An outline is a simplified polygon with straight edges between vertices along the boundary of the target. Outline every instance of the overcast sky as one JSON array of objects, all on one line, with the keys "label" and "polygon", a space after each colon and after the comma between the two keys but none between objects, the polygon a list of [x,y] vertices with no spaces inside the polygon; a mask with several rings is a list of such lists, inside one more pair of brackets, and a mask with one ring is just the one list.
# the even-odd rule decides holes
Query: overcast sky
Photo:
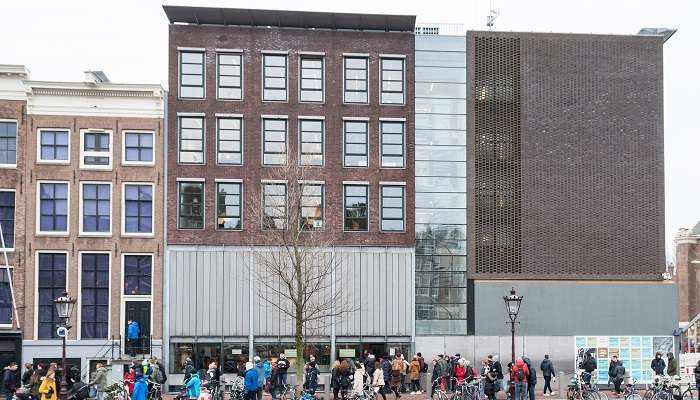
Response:
[{"label": "overcast sky", "polygon": [[[171,0],[164,4],[371,13],[415,14],[418,22],[464,23],[468,29],[485,29],[486,16],[491,6],[501,13],[496,20],[495,30],[632,34],[642,27],[671,27],[680,30],[664,47],[666,190],[666,229],[668,247],[678,227],[692,227],[700,218],[700,163],[697,118],[700,113],[700,79],[697,71],[700,64],[700,0],[417,0],[360,0],[344,1],[296,0],[244,0],[234,1],[212,0]],[[3,16],[0,26],[0,63],[27,65],[34,80],[82,80],[82,71],[89,69],[104,70],[112,81],[128,83],[159,83],[166,87],[167,20],[161,8],[162,0],[2,0],[0,6]]]}]

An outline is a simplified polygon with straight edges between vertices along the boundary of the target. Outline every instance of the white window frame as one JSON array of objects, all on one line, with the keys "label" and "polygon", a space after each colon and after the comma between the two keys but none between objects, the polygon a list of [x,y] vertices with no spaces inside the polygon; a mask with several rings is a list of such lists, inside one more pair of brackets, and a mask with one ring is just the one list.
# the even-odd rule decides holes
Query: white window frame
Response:
[{"label": "white window frame", "polygon": [[[137,182],[129,181],[127,182],[122,182],[121,197],[121,236],[126,237],[136,237],[151,238],[155,236],[155,228],[156,222],[155,207],[156,197],[155,184],[152,182]],[[126,223],[125,220],[126,216],[125,193],[125,187],[128,185],[144,185],[151,186],[152,195],[151,206],[151,212],[152,218],[151,231],[150,233],[140,232],[125,232]]]},{"label": "white window frame", "polygon": [[[177,113],[176,117],[177,149],[177,161],[178,165],[206,165],[207,158],[206,154],[206,150],[207,142],[206,137],[207,119],[205,113]],[[182,140],[181,137],[181,118],[202,118],[202,163],[188,162],[184,162],[180,160],[181,150],[180,145]]]},{"label": "white window frame", "polygon": [[[326,154],[326,131],[327,125],[324,116],[298,116],[297,129],[298,127],[297,144],[297,164],[304,167],[321,168],[325,167],[327,155]],[[301,126],[303,121],[320,121],[322,126],[321,137],[321,149],[322,163],[319,165],[301,164],[302,148],[302,133]]]},{"label": "white window frame", "polygon": [[[264,167],[276,167],[287,166],[290,160],[289,145],[289,119],[287,115],[271,115],[263,114],[261,116],[260,123],[261,157],[261,165]],[[285,131],[285,164],[266,164],[264,159],[265,153],[265,120],[284,120],[286,128]]]},{"label": "white window frame", "polygon": [[[38,128],[37,131],[37,149],[37,153],[36,163],[39,164],[68,165],[71,163],[71,130],[67,128]],[[41,158],[41,134],[43,131],[62,132],[66,132],[68,135],[68,160],[45,160]]]},{"label": "white window frame", "polygon": [[[408,161],[407,154],[407,140],[408,136],[407,129],[407,123],[405,118],[379,118],[378,132],[379,134],[379,163],[380,169],[385,169],[390,170],[392,169],[397,170],[406,169]],[[399,167],[384,166],[382,161],[383,155],[382,149],[383,139],[382,122],[388,122],[403,123],[403,147],[402,151],[403,165]]]},{"label": "white window frame", "polygon": [[[242,102],[244,99],[244,87],[245,83],[244,70],[244,64],[245,60],[244,51],[241,49],[215,49],[216,63],[216,99],[220,101],[231,101]],[[220,75],[219,62],[219,55],[236,55],[240,56],[241,64],[240,62],[241,73],[240,71],[241,89],[241,99],[223,98],[219,97],[219,79]]]},{"label": "white window frame", "polygon": [[76,305],[77,314],[76,318],[77,332],[77,340],[82,340],[82,254],[105,254],[109,255],[109,278],[108,289],[109,293],[108,300],[108,325],[107,329],[108,335],[106,339],[99,338],[93,339],[85,339],[88,340],[104,340],[109,339],[109,333],[111,332],[112,303],[111,299],[112,287],[112,271],[113,259],[111,251],[98,251],[82,250],[78,252],[78,275],[77,277],[78,293]]},{"label": "white window frame", "polygon": [[[8,265],[6,266],[1,266],[0,269],[0,275],[8,274],[7,273],[9,269],[10,272],[10,276],[11,282],[10,284],[14,286],[15,273],[14,266],[12,265]],[[12,320],[10,324],[0,324],[0,328],[13,328],[13,322],[15,318],[15,312],[14,307],[16,307],[16,304],[13,304],[13,309],[11,312],[11,316]],[[16,302],[15,298],[10,300],[15,300]],[[15,292],[15,296],[17,295]]]},{"label": "white window frame", "polygon": [[[302,51],[298,53],[298,60],[297,65],[298,69],[298,103],[319,104],[326,104],[326,93],[327,89],[326,84],[326,59],[325,52],[308,52]],[[302,58],[315,59],[320,59],[321,63],[322,79],[322,91],[321,89],[322,96],[322,101],[304,101],[301,99],[302,95],[302,91],[301,87],[302,77],[301,70],[302,72]]]},{"label": "white window frame", "polygon": [[[343,53],[342,58],[342,104],[349,105],[366,105],[370,104],[370,84],[371,64],[370,55],[367,53]],[[367,102],[347,102],[345,94],[346,92],[346,58],[365,58],[367,65],[366,72],[367,70],[367,82],[366,86],[367,96]]]},{"label": "white window frame", "polygon": [[[71,185],[70,181],[52,180],[36,180],[36,194],[35,217],[35,230],[37,236],[69,236],[70,232],[71,210]],[[40,231],[41,225],[41,192],[40,190],[41,184],[67,184],[67,218],[66,231]]]},{"label": "white window frame", "polygon": [[18,146],[19,127],[20,127],[18,120],[14,119],[6,119],[0,118],[0,122],[14,122],[16,127],[15,138],[15,163],[11,164],[0,164],[0,169],[13,169],[17,168],[17,162],[19,150]]},{"label": "white window frame", "polygon": [[[215,217],[214,226],[216,231],[225,232],[238,232],[243,231],[244,225],[244,185],[242,179],[215,179],[215,204],[214,219]],[[240,185],[240,191],[239,195],[240,199],[240,203],[239,208],[241,223],[241,227],[236,229],[224,229],[218,228],[218,211],[219,203],[218,192],[219,194],[218,188],[219,184],[236,184]],[[179,192],[178,195],[179,198]]]},{"label": "white window frame", "polygon": [[[342,164],[343,168],[360,169],[368,169],[371,164],[371,159],[370,154],[371,150],[370,131],[370,117],[342,117],[342,148],[341,152],[342,160]],[[349,166],[345,164],[345,144],[346,136],[345,123],[348,122],[365,122],[367,125],[367,139],[366,143],[367,149],[367,166]]]},{"label": "white window frame", "polygon": [[[155,166],[156,154],[156,136],[155,131],[151,130],[142,130],[122,129],[122,133],[121,138],[122,142],[121,151],[122,152],[121,161],[122,165],[127,166]],[[132,161],[126,161],[126,133],[151,134],[153,138],[152,157],[152,162]]]},{"label": "white window frame", "polygon": [[[224,167],[243,166],[245,162],[244,158],[245,156],[244,130],[245,128],[244,123],[244,119],[243,114],[234,114],[216,113],[215,116],[215,120],[216,152],[216,165]],[[240,124],[241,162],[237,164],[221,163],[219,161],[219,154],[220,130],[219,123],[220,119],[240,119]]]},{"label": "white window frame", "polygon": [[[402,106],[406,105],[406,68],[407,70],[406,56],[404,55],[380,54],[379,67],[378,91],[379,97],[379,101],[380,105],[387,106]],[[402,89],[403,87],[402,94],[403,101],[400,103],[386,103],[382,102],[382,66],[384,60],[400,60],[403,62],[402,79],[403,77]]]},{"label": "white window frame", "polygon": [[[185,100],[205,100],[206,98],[207,87],[206,86],[206,60],[207,56],[205,48],[178,47],[177,49],[178,85],[178,99]],[[181,80],[182,74],[181,68],[182,64],[182,58],[181,53],[200,53],[203,55],[202,62],[202,77],[203,97],[183,97],[181,92],[182,84]]]},{"label": "white window frame", "polygon": [[[406,222],[407,217],[406,206],[406,182],[379,182],[379,229],[380,233],[397,233],[401,234],[406,232]],[[403,230],[382,230],[383,210],[383,203],[382,188],[388,186],[403,187],[402,203],[402,214]]]},{"label": "white window frame", "polygon": [[[0,189],[0,192],[11,192],[15,193],[14,200],[14,224],[16,228],[17,221],[17,193],[16,189],[6,189],[2,188],[4,189]],[[14,246],[15,244],[14,242],[12,248],[5,248],[4,251],[10,252],[14,252],[15,248]],[[16,233],[16,229],[13,232],[13,237]],[[0,251],[4,250],[2,249],[4,248],[0,247]],[[3,230],[3,235],[4,237],[5,233]],[[3,244],[1,243],[0,243],[1,246]],[[0,327],[2,327],[1,323]]]},{"label": "white window frame", "polygon": [[[113,217],[113,201],[114,195],[112,181],[80,181],[79,186],[79,236],[92,237],[108,237],[112,235]],[[109,208],[110,214],[109,213],[110,221],[110,228],[108,232],[87,232],[83,231],[83,211],[84,207],[83,202],[83,186],[86,184],[109,185],[110,193],[110,204]]]},{"label": "white window frame", "polygon": [[[155,262],[156,258],[154,253],[146,252],[125,252],[121,254],[120,287],[119,293],[120,293],[122,299],[132,300],[136,301],[141,300],[152,300],[154,291],[155,267]],[[125,275],[124,271],[125,265],[125,256],[151,256],[151,295],[132,295],[124,293],[124,279]],[[123,311],[121,315],[124,315]]]},{"label": "white window frame", "polygon": [[[93,129],[80,129],[80,169],[93,170],[112,170],[113,162],[114,145],[113,136],[113,130]],[[84,163],[84,157],[91,156],[104,157],[106,153],[100,152],[85,151],[84,146],[84,137],[85,133],[107,133],[109,137],[109,149],[108,153],[109,161],[108,165],[89,165]]]},{"label": "white window frame", "polygon": [[[261,87],[260,98],[263,103],[289,103],[289,94],[290,90],[289,79],[290,72],[289,65],[289,61],[290,56],[288,51],[262,50],[260,58],[261,66],[260,74],[261,82]],[[267,100],[264,98],[265,86],[265,55],[272,56],[285,56],[285,100]]]},{"label": "white window frame", "polygon": [[[39,312],[39,297],[38,293],[39,287],[38,283],[39,279],[39,254],[64,254],[66,257],[66,274],[65,291],[70,287],[70,261],[70,252],[63,250],[49,250],[43,249],[34,251],[34,286],[33,293],[35,297],[34,300],[34,309],[33,314],[34,324],[33,339],[43,341],[58,340],[56,339],[38,339],[38,330],[39,320],[38,316]],[[67,341],[72,341],[67,336]]]},{"label": "white window frame", "polygon": [[[177,178],[176,181],[176,192],[177,198],[176,202],[177,212],[176,214],[177,218],[176,224],[177,230],[190,231],[202,231],[206,229],[206,186],[206,182],[204,178]],[[202,228],[180,228],[180,183],[196,183],[202,185]]]}]

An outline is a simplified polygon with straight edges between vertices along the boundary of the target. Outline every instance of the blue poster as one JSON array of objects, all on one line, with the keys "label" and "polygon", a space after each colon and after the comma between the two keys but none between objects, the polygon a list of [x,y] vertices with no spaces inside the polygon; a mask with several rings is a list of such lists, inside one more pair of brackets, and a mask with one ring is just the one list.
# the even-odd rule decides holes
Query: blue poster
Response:
[{"label": "blue poster", "polygon": [[642,336],[642,346],[646,347],[650,347],[653,345],[653,341],[652,337],[648,336],[644,336],[643,338]]},{"label": "blue poster", "polygon": [[631,347],[641,347],[641,337],[631,337]]},{"label": "blue poster", "polygon": [[577,348],[581,348],[586,347],[586,337],[582,337],[578,336],[580,337],[576,337],[575,342],[576,340],[576,346]]},{"label": "blue poster", "polygon": [[619,337],[610,337],[609,340],[609,347],[619,347],[620,345]]}]

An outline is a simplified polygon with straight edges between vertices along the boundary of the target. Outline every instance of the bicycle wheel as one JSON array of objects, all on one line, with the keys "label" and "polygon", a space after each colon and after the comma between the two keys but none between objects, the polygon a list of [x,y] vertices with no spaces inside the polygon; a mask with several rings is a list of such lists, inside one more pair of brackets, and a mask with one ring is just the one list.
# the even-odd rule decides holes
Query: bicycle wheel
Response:
[{"label": "bicycle wheel", "polygon": [[625,397],[625,400],[643,400],[641,396],[638,394],[636,392]]},{"label": "bicycle wheel", "polygon": [[575,400],[576,395],[576,391],[577,392],[575,388],[569,387],[567,391],[566,398],[568,400]]},{"label": "bicycle wheel", "polygon": [[653,398],[655,400],[671,400],[674,398],[673,397],[670,391],[665,390],[661,390],[657,392]]},{"label": "bicycle wheel", "polygon": [[655,394],[655,390],[653,389],[647,389],[643,397],[643,400],[651,400],[653,399]]},{"label": "bicycle wheel", "polygon": [[602,391],[597,391],[597,392],[599,395],[601,399],[602,400],[609,400],[609,399],[606,393]]},{"label": "bicycle wheel", "polygon": [[441,391],[437,391],[436,394],[437,400],[448,400],[447,397],[446,393],[440,390]]},{"label": "bicycle wheel", "polygon": [[690,386],[683,392],[682,396],[682,400],[695,400],[696,398],[693,392],[692,386]]}]

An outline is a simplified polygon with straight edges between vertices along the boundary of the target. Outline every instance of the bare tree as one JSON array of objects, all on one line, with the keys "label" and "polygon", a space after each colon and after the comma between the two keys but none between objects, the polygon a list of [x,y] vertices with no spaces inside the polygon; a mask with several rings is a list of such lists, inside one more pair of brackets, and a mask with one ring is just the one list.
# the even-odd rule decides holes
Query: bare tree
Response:
[{"label": "bare tree", "polygon": [[341,260],[334,253],[334,238],[325,225],[323,205],[324,187],[322,183],[306,179],[311,169],[290,160],[289,165],[268,170],[269,174],[257,190],[250,190],[247,200],[249,215],[261,225],[263,248],[256,251],[250,259],[250,267],[256,279],[258,295],[282,316],[293,322],[297,360],[296,366],[297,388],[303,383],[304,364],[303,360],[305,337],[326,328],[336,319],[352,311],[347,304],[336,270]]}]

